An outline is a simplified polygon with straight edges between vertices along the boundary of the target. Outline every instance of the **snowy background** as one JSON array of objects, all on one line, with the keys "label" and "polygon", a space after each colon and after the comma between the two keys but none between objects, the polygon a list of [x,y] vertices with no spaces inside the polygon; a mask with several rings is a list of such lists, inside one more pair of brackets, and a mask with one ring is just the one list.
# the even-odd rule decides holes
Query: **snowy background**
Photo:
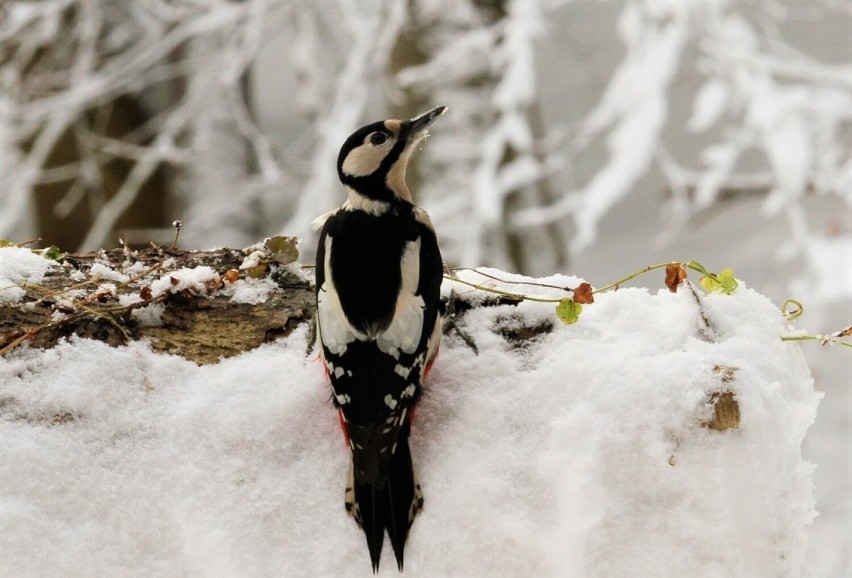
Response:
[{"label": "snowy background", "polygon": [[[311,2],[299,0],[101,2],[96,0],[0,3],[0,237],[22,242],[38,236],[67,250],[114,246],[119,237],[138,243],[171,241],[170,221],[184,219],[183,247],[245,246],[278,232],[304,235],[305,260],[310,258],[310,219],[340,203],[333,166],[341,141],[362,123],[390,116],[408,116],[439,103],[450,107],[417,157],[412,189],[436,222],[446,259],[453,265],[489,265],[535,275],[576,274],[599,286],[660,260],[699,260],[714,270],[730,267],[751,286],[777,303],[793,296],[806,304],[800,325],[815,333],[832,332],[852,323],[852,4],[842,0],[637,0],[602,2],[591,0],[393,0]],[[852,396],[849,355],[841,349],[803,346],[823,401],[804,443],[805,457],[818,465],[814,477],[819,516],[810,528],[809,562],[817,576],[852,576]]]}]

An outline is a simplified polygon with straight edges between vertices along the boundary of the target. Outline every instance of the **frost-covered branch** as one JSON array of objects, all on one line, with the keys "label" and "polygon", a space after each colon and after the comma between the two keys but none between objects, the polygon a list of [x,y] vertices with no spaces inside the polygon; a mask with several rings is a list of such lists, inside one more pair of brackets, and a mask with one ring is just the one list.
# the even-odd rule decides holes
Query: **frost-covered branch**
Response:
[{"label": "frost-covered branch", "polygon": [[[294,210],[282,230],[288,234],[298,234],[305,237],[312,237],[311,223],[318,215],[339,205],[342,201],[335,166],[341,144],[362,122],[371,95],[370,88],[380,82],[390,54],[389,47],[406,21],[405,3],[388,0],[364,4],[340,0],[338,8],[343,21],[337,23],[336,35],[343,35],[351,40],[344,54],[344,64],[335,78],[331,105],[323,110],[314,123],[319,137],[310,164],[310,174],[297,200]],[[320,58],[319,54],[312,54],[311,58]],[[303,50],[300,57],[309,57]]]},{"label": "frost-covered branch", "polygon": [[[433,174],[424,191],[427,205],[448,232],[448,260],[467,264],[490,263],[512,268],[564,266],[558,229],[542,231],[542,235],[526,235],[522,243],[512,238],[518,234],[507,225],[514,206],[534,205],[550,201],[552,196],[544,180],[556,172],[558,162],[543,146],[549,135],[544,133],[539,105],[538,78],[536,69],[538,42],[545,30],[543,9],[538,1],[511,1],[483,6],[475,2],[451,3],[462,10],[453,11],[443,2],[422,2],[415,18],[422,30],[428,59],[424,64],[403,70],[397,78],[401,84],[449,105],[453,127],[444,129],[440,150],[427,148],[426,155],[442,169]],[[523,251],[535,252],[535,264],[524,258]]]},{"label": "frost-covered branch", "polygon": [[[733,191],[742,181],[765,180],[766,212],[785,214],[791,227],[793,243],[786,250],[787,256],[805,253],[813,234],[808,228],[801,203],[807,193],[836,195],[852,206],[852,154],[843,127],[852,120],[852,64],[822,62],[791,45],[778,33],[775,21],[790,17],[796,8],[771,3],[772,13],[747,14],[750,7],[743,3],[629,1],[620,15],[618,31],[627,53],[611,78],[599,105],[593,110],[567,152],[570,157],[584,150],[588,143],[604,138],[610,157],[587,182],[549,206],[531,209],[518,216],[515,224],[531,228],[568,217],[576,224],[575,251],[587,246],[595,238],[598,222],[653,169],[655,157],[675,194],[670,210],[682,224],[693,213],[717,202],[720,191]],[[662,131],[671,114],[669,101],[684,68],[696,66],[704,81],[693,100],[693,112],[685,127],[705,143],[701,168],[684,168]],[[743,173],[743,157],[756,151],[765,163],[752,172]]]},{"label": "frost-covered branch", "polygon": [[[266,179],[274,179],[278,174],[275,157],[245,108],[224,105],[210,95],[239,93],[246,72],[255,59],[267,14],[275,10],[287,8],[296,2],[281,0],[253,0],[237,3],[214,0],[165,2],[152,0],[129,3],[113,3],[102,0],[53,0],[12,3],[0,25],[0,78],[0,156],[0,181],[6,209],[0,217],[0,236],[19,236],[22,223],[31,221],[34,186],[65,175],[73,181],[58,213],[65,214],[88,195],[97,209],[97,216],[82,245],[86,249],[107,243],[117,221],[140,194],[140,190],[153,172],[163,165],[192,164],[203,151],[204,141],[192,137],[206,111],[216,106],[240,128],[239,135],[248,142]],[[149,119],[129,132],[111,134],[109,117],[119,99],[132,99],[139,104]],[[57,172],[48,161],[61,139],[71,130],[82,142],[75,153],[83,156]],[[134,163],[130,172],[103,201],[103,178],[95,178],[113,158],[126,158]],[[214,55],[203,54],[193,48],[203,44],[216,50]],[[163,96],[185,93],[176,106]],[[101,123],[85,120],[93,115],[107,119]]]}]

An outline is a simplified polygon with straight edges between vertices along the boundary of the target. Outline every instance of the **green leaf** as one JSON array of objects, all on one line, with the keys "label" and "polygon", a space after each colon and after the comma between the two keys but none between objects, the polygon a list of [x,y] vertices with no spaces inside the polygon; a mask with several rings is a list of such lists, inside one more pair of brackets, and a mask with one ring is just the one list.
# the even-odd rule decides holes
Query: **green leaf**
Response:
[{"label": "green leaf", "polygon": [[716,292],[721,291],[721,285],[717,279],[709,274],[699,279],[699,283],[705,291],[710,292]]},{"label": "green leaf", "polygon": [[721,286],[721,290],[727,295],[731,295],[738,287],[738,283],[734,277],[732,269],[728,268],[729,269],[724,269],[716,276]]},{"label": "green leaf", "polygon": [[57,261],[61,260],[65,255],[56,245],[52,245],[47,248],[40,251],[41,255],[45,258]]},{"label": "green leaf", "polygon": [[686,267],[700,273],[705,276],[709,277],[713,276],[703,265],[693,260],[686,264]]},{"label": "green leaf", "polygon": [[556,308],[556,314],[562,322],[569,325],[577,322],[583,306],[569,298],[562,298]]},{"label": "green leaf", "polygon": [[293,262],[297,260],[299,256],[299,252],[297,248],[298,237],[275,236],[267,240],[265,245],[271,254],[271,258],[278,263],[285,265]]},{"label": "green leaf", "polygon": [[0,248],[7,247],[15,245],[15,244],[10,241],[6,239],[0,239]]},{"label": "green leaf", "polygon": [[710,273],[700,279],[701,286],[708,292],[721,292],[730,295],[738,288],[738,283],[734,277],[732,269],[724,269],[717,275]]}]

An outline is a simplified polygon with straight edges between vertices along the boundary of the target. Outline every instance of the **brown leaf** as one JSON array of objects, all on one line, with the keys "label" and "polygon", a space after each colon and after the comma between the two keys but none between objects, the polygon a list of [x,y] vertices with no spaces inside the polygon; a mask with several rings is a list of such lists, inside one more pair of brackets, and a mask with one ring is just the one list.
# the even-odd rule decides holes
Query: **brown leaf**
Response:
[{"label": "brown leaf", "polygon": [[141,299],[145,300],[143,301],[148,301],[152,299],[153,295],[150,286],[146,286],[141,289],[141,290],[139,295]]},{"label": "brown leaf", "polygon": [[170,283],[173,285],[177,285],[181,282],[178,279],[172,276],[170,276]]},{"label": "brown leaf", "polygon": [[852,325],[832,335],[832,337],[848,337],[852,336]]},{"label": "brown leaf", "polygon": [[225,281],[229,283],[233,283],[239,280],[240,275],[238,270],[234,269],[230,269],[223,276]]},{"label": "brown leaf", "polygon": [[670,263],[666,268],[665,284],[671,292],[676,293],[679,285],[686,280],[687,276],[686,270],[685,270],[680,263]]},{"label": "brown leaf", "polygon": [[594,302],[594,297],[592,291],[592,286],[586,282],[582,282],[573,292],[573,302],[580,304],[590,304]]}]

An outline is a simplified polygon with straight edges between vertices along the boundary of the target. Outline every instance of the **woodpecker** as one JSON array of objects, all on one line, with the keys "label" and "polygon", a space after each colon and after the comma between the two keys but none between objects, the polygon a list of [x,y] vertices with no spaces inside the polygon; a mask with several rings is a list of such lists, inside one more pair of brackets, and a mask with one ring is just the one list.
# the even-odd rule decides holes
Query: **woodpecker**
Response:
[{"label": "woodpecker", "polygon": [[423,380],[437,354],[441,335],[440,287],[444,270],[435,230],[426,212],[414,204],[405,180],[408,160],[420,141],[428,135],[427,129],[447,108],[441,105],[409,120],[383,120],[360,128],[343,143],[336,169],[349,198],[337,209],[319,217],[314,225],[321,229],[316,258],[317,334],[343,432],[352,456],[344,498],[345,508],[365,533],[374,573],[378,568],[386,530],[400,571],[408,532],[424,501],[413,468],[409,442],[414,406],[420,396]]}]

